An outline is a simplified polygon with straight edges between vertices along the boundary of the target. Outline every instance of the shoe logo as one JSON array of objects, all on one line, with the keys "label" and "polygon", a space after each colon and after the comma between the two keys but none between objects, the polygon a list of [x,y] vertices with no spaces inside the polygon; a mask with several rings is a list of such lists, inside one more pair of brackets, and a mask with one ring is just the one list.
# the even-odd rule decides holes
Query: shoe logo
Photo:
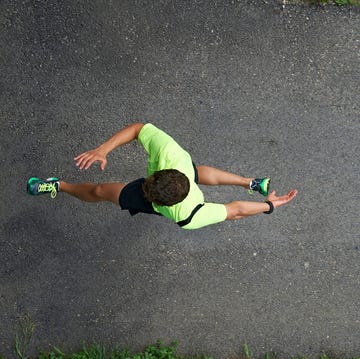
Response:
[{"label": "shoe logo", "polygon": [[57,182],[54,182],[50,183],[42,183],[38,185],[38,193],[51,193],[51,198],[55,198],[57,194],[56,183]]}]

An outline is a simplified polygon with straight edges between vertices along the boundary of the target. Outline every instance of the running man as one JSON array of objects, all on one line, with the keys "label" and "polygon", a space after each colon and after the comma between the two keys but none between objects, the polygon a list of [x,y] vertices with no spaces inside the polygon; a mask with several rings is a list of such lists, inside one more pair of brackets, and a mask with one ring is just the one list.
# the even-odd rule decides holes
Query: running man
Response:
[{"label": "running man", "polygon": [[[297,190],[292,190],[282,196],[277,196],[275,190],[269,194],[270,178],[247,178],[208,166],[201,165],[195,166],[190,155],[175,142],[173,138],[150,123],[144,124],[136,123],[128,126],[115,133],[112,137],[95,149],[87,151],[74,158],[80,170],[87,169],[95,162],[100,162],[100,169],[104,170],[107,164],[106,156],[115,149],[136,139],[145,149],[148,154],[147,178],[141,178],[127,184],[123,183],[103,183],[99,184],[89,183],[71,184],[54,177],[44,180],[34,177],[29,179],[27,185],[27,192],[32,195],[50,193],[54,199],[58,192],[65,192],[83,201],[90,202],[108,201],[120,206],[122,210],[128,210],[131,215],[135,215],[140,212],[164,216],[175,222],[184,229],[196,229],[227,220],[232,220],[263,213],[271,214],[275,209],[293,200],[297,194]],[[225,204],[212,203],[206,202],[198,184],[205,185],[236,185],[246,188],[251,192],[256,191],[266,197],[265,202],[243,201],[235,201]]]}]

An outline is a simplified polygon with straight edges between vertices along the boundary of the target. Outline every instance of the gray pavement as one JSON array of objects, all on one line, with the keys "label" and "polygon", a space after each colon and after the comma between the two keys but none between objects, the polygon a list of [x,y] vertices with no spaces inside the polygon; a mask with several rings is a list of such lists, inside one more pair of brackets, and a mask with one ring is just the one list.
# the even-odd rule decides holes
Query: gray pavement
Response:
[{"label": "gray pavement", "polygon": [[[209,352],[220,359],[239,352],[246,342],[257,356],[274,350],[283,357],[300,354],[313,357],[323,353],[351,356],[360,355],[360,330],[359,141],[359,98],[360,10],[353,8],[287,6],[283,12],[279,3],[272,1],[76,1],[19,1],[1,0],[0,5],[0,68],[1,164],[0,313],[0,354],[13,357],[14,330],[18,317],[28,312],[37,325],[30,354],[54,345],[66,351],[77,350],[84,342],[117,343],[132,350],[139,350],[160,338],[167,342],[180,340],[179,351],[185,353]],[[195,162],[212,165],[249,176],[272,176],[272,188],[281,193],[293,188],[300,190],[297,200],[270,216],[260,216],[212,226],[196,231],[185,231],[163,218],[141,215],[132,218],[111,204],[85,204],[61,193],[54,201],[47,197],[36,198],[25,195],[25,182],[31,176],[47,177],[55,175],[69,181],[130,181],[145,174],[146,155],[138,143],[129,144],[110,155],[108,169],[103,173],[96,167],[80,173],[73,164],[74,155],[96,146],[127,123],[138,120],[152,122],[168,132],[191,153]],[[208,200],[218,202],[249,198],[246,191],[232,187],[203,188]]]}]

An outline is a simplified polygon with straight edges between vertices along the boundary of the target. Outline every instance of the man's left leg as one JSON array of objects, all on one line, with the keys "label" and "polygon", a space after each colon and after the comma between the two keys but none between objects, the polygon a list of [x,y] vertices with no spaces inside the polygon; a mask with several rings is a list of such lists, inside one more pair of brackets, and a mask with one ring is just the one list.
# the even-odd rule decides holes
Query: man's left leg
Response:
[{"label": "man's left leg", "polygon": [[250,188],[250,182],[255,178],[248,178],[212,167],[208,166],[198,165],[200,166],[196,166],[198,173],[199,180],[199,184],[208,185],[236,185],[241,186],[248,189]]},{"label": "man's left leg", "polygon": [[270,182],[270,178],[267,177],[263,178],[249,178],[245,177],[208,166],[203,166],[201,165],[196,167],[198,172],[199,184],[210,185],[234,185],[241,186],[248,189],[250,194],[254,191],[257,191],[266,197],[269,191]]}]

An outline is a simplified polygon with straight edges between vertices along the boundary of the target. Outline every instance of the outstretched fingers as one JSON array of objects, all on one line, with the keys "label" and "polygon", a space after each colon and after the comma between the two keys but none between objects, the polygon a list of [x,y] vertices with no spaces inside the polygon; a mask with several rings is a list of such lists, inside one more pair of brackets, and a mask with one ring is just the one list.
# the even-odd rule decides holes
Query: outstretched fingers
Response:
[{"label": "outstretched fingers", "polygon": [[290,191],[284,196],[284,197],[290,201],[291,200],[296,196],[298,192],[298,191],[294,189]]},{"label": "outstretched fingers", "polygon": [[85,152],[74,158],[74,159],[76,162],[76,166],[80,168],[78,169],[88,169],[94,161],[92,158],[92,156],[87,152]]},{"label": "outstretched fingers", "polygon": [[282,196],[276,197],[276,199],[274,201],[274,205],[276,206],[280,206],[285,204],[293,200],[296,196],[298,192],[298,191],[294,189],[294,190],[289,191],[288,193]]},{"label": "outstretched fingers", "polygon": [[75,157],[74,159],[76,162],[76,166],[80,168],[78,169],[83,169],[87,170],[94,162],[100,162],[100,166],[101,170],[104,170],[107,163],[106,157],[100,154],[95,151],[91,150],[83,153]]}]

